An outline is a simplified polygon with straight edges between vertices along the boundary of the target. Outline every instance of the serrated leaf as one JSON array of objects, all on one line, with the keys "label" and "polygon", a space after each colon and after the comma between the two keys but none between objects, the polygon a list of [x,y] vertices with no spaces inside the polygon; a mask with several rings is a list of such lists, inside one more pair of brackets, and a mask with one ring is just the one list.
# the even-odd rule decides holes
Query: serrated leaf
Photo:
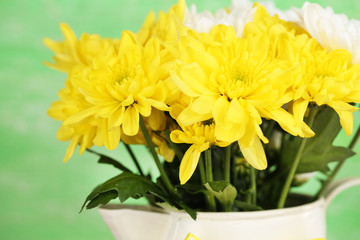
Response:
[{"label": "serrated leaf", "polygon": [[100,158],[98,161],[98,163],[108,164],[114,166],[114,167],[123,171],[129,172],[133,172],[132,171],[119,162],[114,159],[110,157],[94,151],[93,150],[87,149],[87,151],[88,151],[101,157]]},{"label": "serrated leaf", "polygon": [[299,164],[297,171],[297,173],[304,173],[311,172],[317,170],[325,173],[329,170],[328,163],[341,160],[346,159],[354,155],[355,153],[351,150],[347,148],[343,147],[337,147],[331,146],[327,149],[322,149],[325,151],[321,152],[317,152],[315,151],[308,152],[302,157],[301,164]]},{"label": "serrated leaf", "polygon": [[117,191],[113,190],[107,192],[101,193],[96,197],[91,200],[90,201],[87,205],[86,208],[89,209],[96,207],[100,205],[104,205],[106,204],[113,199],[117,198],[118,196]]},{"label": "serrated leaf", "polygon": [[94,202],[97,197],[101,194],[106,193],[110,191],[116,191],[120,202],[125,202],[129,197],[137,199],[144,196],[147,193],[152,193],[161,196],[165,197],[167,194],[162,191],[157,185],[148,179],[144,177],[128,172],[123,172],[115,177],[110,179],[97,187],[92,191],[86,199],[81,210],[82,210],[87,203],[93,201],[91,205],[93,207],[99,206],[94,203],[99,202],[99,201]]},{"label": "serrated leaf", "polygon": [[234,205],[239,208],[245,211],[256,211],[263,210],[262,208],[256,205],[248,203],[241,201],[236,200],[235,202],[234,200]]},{"label": "serrated leaf", "polygon": [[[318,171],[326,172],[329,170],[328,165],[330,162],[343,160],[355,154],[350,149],[342,147],[336,147],[332,145],[341,128],[338,116],[332,108],[325,108],[320,111],[315,118],[315,120],[312,128],[315,133],[314,137],[307,139],[303,154],[297,169],[297,173],[304,173]],[[284,139],[281,154],[281,164],[283,171],[287,171],[292,164],[298,149],[302,140],[300,137],[288,137]]]},{"label": "serrated leaf", "polygon": [[205,184],[206,189],[212,193],[219,201],[222,205],[225,211],[230,211],[234,201],[237,195],[237,191],[235,187],[228,182],[224,181],[213,181],[215,182],[210,182]]}]

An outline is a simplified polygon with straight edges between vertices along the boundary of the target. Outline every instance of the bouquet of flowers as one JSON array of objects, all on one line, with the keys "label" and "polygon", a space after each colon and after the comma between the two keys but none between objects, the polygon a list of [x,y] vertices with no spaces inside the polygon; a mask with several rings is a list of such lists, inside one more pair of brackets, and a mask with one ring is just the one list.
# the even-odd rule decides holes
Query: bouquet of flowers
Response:
[{"label": "bouquet of flowers", "polygon": [[[313,199],[320,197],[346,159],[353,155],[352,149],[359,135],[358,129],[349,147],[332,146],[333,141],[342,127],[349,136],[353,131],[353,112],[357,111],[360,100],[360,39],[360,22],[334,13],[331,8],[323,8],[317,4],[305,3],[301,9],[294,8],[283,12],[268,3],[251,3],[245,0],[234,0],[230,7],[219,10],[215,13],[197,11],[195,5],[188,9],[184,0],[180,0],[166,13],[160,12],[158,17],[151,11],[138,33],[124,30],[119,39],[107,39],[85,33],[78,39],[66,23],[60,26],[65,38],[62,42],[44,39],[45,44],[55,52],[54,62],[45,64],[68,74],[64,88],[59,91],[59,100],[53,103],[47,112],[51,117],[62,122],[56,138],[70,142],[63,161],[69,160],[78,145],[80,154],[87,150],[100,156],[99,162],[109,164],[119,169],[121,173],[96,187],[86,199],[83,207],[93,208],[116,198],[123,202],[130,198],[144,197],[153,205],[183,209],[196,219],[196,211],[248,211],[266,209],[283,208],[291,188],[302,183],[299,179],[317,172],[323,173],[322,187]],[[137,171],[133,172],[123,163],[90,149],[94,145],[113,150],[123,143],[137,166]],[[141,144],[147,146],[161,176],[151,176],[142,169],[131,148],[132,144]],[[337,162],[337,167],[332,170],[327,166],[331,162]]]}]

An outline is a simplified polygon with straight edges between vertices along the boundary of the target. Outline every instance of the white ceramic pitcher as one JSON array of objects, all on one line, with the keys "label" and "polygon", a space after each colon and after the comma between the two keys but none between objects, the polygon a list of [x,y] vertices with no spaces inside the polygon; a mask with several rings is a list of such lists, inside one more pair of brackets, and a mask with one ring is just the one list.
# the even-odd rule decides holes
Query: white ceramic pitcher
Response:
[{"label": "white ceramic pitcher", "polygon": [[272,240],[310,240],[326,237],[326,225],[325,212],[326,208],[332,199],[340,192],[354,185],[360,185],[360,178],[346,178],[338,181],[329,186],[324,197],[314,202],[298,206],[281,209],[250,212],[228,212],[224,213],[198,212],[196,222],[186,212],[174,211],[162,211],[156,208],[145,206],[113,205],[112,204],[100,207],[99,211],[116,239],[119,240],[184,240],[189,232],[203,240]]}]

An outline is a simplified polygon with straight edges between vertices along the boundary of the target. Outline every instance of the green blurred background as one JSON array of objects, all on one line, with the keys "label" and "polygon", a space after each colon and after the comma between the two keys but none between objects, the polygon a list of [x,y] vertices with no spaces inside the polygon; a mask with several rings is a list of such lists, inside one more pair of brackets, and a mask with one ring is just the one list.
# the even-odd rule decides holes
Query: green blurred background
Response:
[{"label": "green blurred background", "polygon": [[[83,32],[99,34],[104,37],[119,37],[123,29],[137,31],[149,10],[166,10],[177,1],[154,0],[150,1],[132,0],[106,0],[98,1],[76,0],[14,0],[12,1],[0,1],[0,105],[1,109],[0,132],[1,163],[0,170],[0,239],[107,239],[112,239],[112,235],[96,210],[92,210],[77,214],[84,200],[94,186],[118,173],[110,167],[96,164],[97,158],[88,153],[80,157],[77,151],[68,163],[64,164],[62,160],[67,144],[56,140],[56,131],[60,124],[46,115],[46,111],[52,101],[57,100],[57,93],[63,86],[66,75],[45,67],[41,62],[51,60],[52,53],[41,43],[44,36],[59,40],[63,39],[59,27],[60,22],[67,22],[78,36]],[[360,187],[347,190],[337,197],[327,210],[328,240],[345,239],[360,239]],[[360,2],[356,0],[339,1],[335,0],[322,0],[319,4],[332,6],[336,12],[345,13],[352,18],[360,18]],[[357,155],[348,160],[338,177],[360,176],[360,154]],[[229,5],[231,1],[199,0],[189,0],[188,4],[195,3],[202,9],[206,8],[212,10]],[[138,147],[134,149],[138,157],[142,158],[144,167],[153,172],[154,167],[144,148]],[[281,8],[287,8],[292,5],[301,6],[303,1],[276,0],[276,5]],[[121,153],[124,149],[120,148],[109,155],[121,158],[131,166],[130,158]],[[299,191],[315,191],[318,186],[315,180],[303,187]],[[347,145],[349,141],[342,132],[336,144]],[[359,125],[360,113],[355,114],[355,126]],[[360,147],[358,143],[355,150],[360,153]]]}]

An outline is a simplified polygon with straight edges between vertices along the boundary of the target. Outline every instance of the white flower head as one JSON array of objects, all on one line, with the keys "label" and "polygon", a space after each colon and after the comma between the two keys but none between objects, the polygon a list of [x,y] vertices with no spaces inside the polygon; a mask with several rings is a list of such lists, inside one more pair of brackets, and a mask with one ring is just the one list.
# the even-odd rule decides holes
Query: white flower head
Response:
[{"label": "white flower head", "polygon": [[329,50],[329,51],[337,49],[347,49],[352,55],[352,63],[355,64],[360,63],[360,21],[352,19],[349,20],[347,16],[343,14],[335,14],[331,7],[323,8],[320,5],[307,2],[303,4],[301,18],[303,19],[301,24],[303,28],[325,48]]},{"label": "white flower head", "polygon": [[198,13],[195,5],[192,5],[190,9],[191,10],[187,9],[185,14],[184,21],[184,25],[189,27],[199,32],[203,32],[208,33],[214,26],[222,24],[228,26],[233,26],[236,32],[237,36],[241,37],[242,35],[245,24],[252,20],[256,9],[252,7],[252,3],[247,0],[233,0],[232,4],[229,10],[224,9],[220,9],[214,13],[214,14],[208,11],[204,11]]}]

